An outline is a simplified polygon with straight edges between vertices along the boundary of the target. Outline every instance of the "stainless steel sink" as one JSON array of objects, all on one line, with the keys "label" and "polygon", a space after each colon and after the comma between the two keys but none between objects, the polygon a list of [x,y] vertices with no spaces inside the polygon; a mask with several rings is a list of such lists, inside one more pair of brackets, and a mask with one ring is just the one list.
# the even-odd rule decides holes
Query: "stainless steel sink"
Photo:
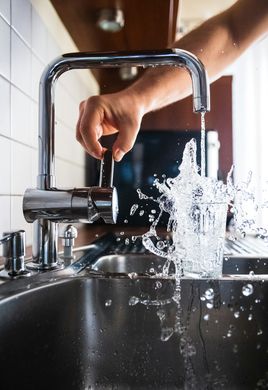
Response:
[{"label": "stainless steel sink", "polygon": [[[92,264],[92,269],[106,273],[116,274],[121,273],[125,274],[134,273],[141,275],[152,276],[161,272],[165,263],[165,259],[149,254],[109,254],[100,257],[97,261]],[[246,276],[255,275],[266,275],[268,272],[268,258],[252,257],[248,258],[244,257],[226,257],[223,263],[223,275],[248,275]],[[170,274],[174,273],[174,269],[171,264],[170,269]]]},{"label": "stainless steel sink", "polygon": [[[257,268],[254,276],[240,275],[225,276],[219,280],[181,280],[181,308],[182,324],[186,328],[180,333],[171,331],[176,325],[177,304],[172,298],[176,284],[172,276],[166,279],[157,278],[151,270],[158,267],[162,261],[149,254],[99,254],[97,258],[90,258],[86,267],[77,274],[72,267],[64,271],[50,272],[39,276],[7,283],[0,286],[0,343],[1,389],[25,388],[30,389],[185,389],[260,389],[268,387],[268,277],[257,273]],[[213,290],[214,297],[209,299],[207,292]],[[246,296],[242,294],[243,288],[252,294]],[[86,265],[86,251],[82,263]],[[134,271],[137,275],[126,275]],[[256,259],[254,267],[259,264]]]}]

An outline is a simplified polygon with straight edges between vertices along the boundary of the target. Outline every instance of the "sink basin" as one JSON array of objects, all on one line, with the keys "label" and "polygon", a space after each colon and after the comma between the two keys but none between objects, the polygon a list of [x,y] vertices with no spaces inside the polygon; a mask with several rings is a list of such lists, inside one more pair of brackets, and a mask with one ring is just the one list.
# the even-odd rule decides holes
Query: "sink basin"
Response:
[{"label": "sink basin", "polygon": [[[246,298],[242,293],[242,288],[249,283],[248,279],[235,280],[228,278],[216,281],[200,280],[181,280],[181,302],[183,323],[187,325],[187,332],[181,336],[175,333],[165,338],[165,333],[174,327],[176,315],[176,304],[171,298],[174,291],[174,279],[161,280],[148,277],[136,279],[124,277],[93,277],[85,270],[80,276],[44,282],[40,284],[22,287],[19,293],[2,299],[0,306],[0,338],[1,352],[0,359],[2,371],[1,389],[27,388],[34,389],[181,389],[186,382],[198,384],[197,389],[215,388],[242,389],[254,389],[260,383],[267,383],[268,352],[267,309],[268,283],[261,280],[249,280],[254,292]],[[182,337],[189,339],[189,356],[186,363],[180,352]],[[214,290],[213,308],[207,308],[207,302],[200,299],[209,288]],[[155,305],[156,299],[163,304]],[[164,333],[165,341],[160,340]],[[160,326],[160,315],[163,321]],[[192,373],[189,379],[189,369]]]},{"label": "sink basin", "polygon": [[[234,274],[217,280],[197,280],[181,279],[180,328],[178,332],[177,303],[172,299],[176,285],[173,277],[162,279],[152,274],[152,268],[157,269],[162,260],[152,255],[140,254],[108,255],[98,255],[91,265],[78,273],[60,271],[47,273],[35,277],[6,283],[0,286],[0,339],[1,389],[67,389],[73,390],[98,389],[191,389],[261,389],[268,387],[268,279],[263,268],[258,276],[258,259],[252,260],[256,276]],[[141,276],[133,275],[126,275],[135,271]]]},{"label": "sink basin", "polygon": [[[123,273],[127,274],[130,273],[134,273],[152,275],[157,273],[161,273],[163,267],[165,263],[165,259],[149,254],[109,254],[102,256],[92,265],[92,269],[106,273],[116,273],[114,274]],[[223,275],[245,275],[249,276],[249,274],[256,275],[266,275],[268,272],[268,258],[257,258],[233,257],[229,258],[227,257],[223,262]],[[171,273],[175,271],[171,265],[170,269]]]}]

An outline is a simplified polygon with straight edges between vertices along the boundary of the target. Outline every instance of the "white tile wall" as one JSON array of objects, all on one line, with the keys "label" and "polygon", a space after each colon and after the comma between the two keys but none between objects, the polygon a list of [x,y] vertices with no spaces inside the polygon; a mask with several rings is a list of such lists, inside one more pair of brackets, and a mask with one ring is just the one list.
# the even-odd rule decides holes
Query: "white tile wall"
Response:
[{"label": "white tile wall", "polygon": [[48,32],[46,27],[42,21],[41,17],[39,16],[35,10],[36,9],[32,9],[32,50],[35,55],[39,57],[39,59],[44,62],[42,63],[46,63],[48,62],[47,55],[47,50]]},{"label": "white tile wall", "polygon": [[30,96],[31,94],[31,50],[26,44],[17,34],[13,29],[11,32],[11,82],[19,88],[24,92]]},{"label": "white tile wall", "polygon": [[7,233],[10,229],[11,223],[11,209],[10,205],[11,201],[11,197],[9,196],[0,196],[0,206],[1,210],[0,227],[1,233],[5,231],[7,231]]},{"label": "white tile wall", "polygon": [[11,193],[11,144],[9,139],[2,137],[1,136],[0,149],[0,166],[2,167],[1,171],[0,188],[0,194],[3,195],[10,195]]},{"label": "white tile wall", "polygon": [[10,4],[10,0],[1,0],[0,3],[0,15],[7,20],[8,24],[10,21],[10,11],[11,9]]},{"label": "white tile wall", "polygon": [[0,74],[4,76],[9,79],[10,77],[10,57],[11,35],[11,31],[10,27],[6,21],[1,17],[0,18],[0,54],[1,52],[0,59]]},{"label": "white tile wall", "polygon": [[10,136],[10,115],[11,109],[10,104],[11,100],[10,93],[10,83],[2,77],[0,76],[0,91],[1,96],[0,113],[0,134],[8,136]]},{"label": "white tile wall", "polygon": [[[26,229],[27,243],[30,244],[32,239],[32,225],[25,222],[22,211],[23,194],[26,188],[36,186],[38,154],[38,92],[40,76],[46,64],[62,53],[61,47],[67,47],[69,43],[54,39],[53,31],[62,32],[61,36],[67,36],[63,26],[59,20],[56,27],[49,24],[56,23],[43,15],[39,15],[30,0],[0,0],[0,136],[0,164],[1,168],[0,187],[0,237],[4,231],[20,229]],[[92,93],[96,93],[96,88],[92,83],[92,89],[88,88],[77,72],[72,72],[60,80],[56,89],[56,113],[57,117],[56,132],[56,163],[57,185],[64,187],[84,186],[84,152],[75,139],[75,127],[78,115],[78,106],[80,101]],[[51,7],[50,1],[46,1],[41,5]],[[46,24],[42,20],[49,20]]]},{"label": "white tile wall", "polygon": [[44,69],[44,64],[34,55],[36,54],[32,54],[32,60],[31,79],[31,95],[33,99],[37,102],[38,102],[39,92],[39,84],[40,78]]},{"label": "white tile wall", "polygon": [[11,137],[16,140],[30,145],[32,144],[31,125],[31,111],[32,101],[27,95],[17,88],[11,84],[11,110],[12,114],[11,119]]},{"label": "white tile wall", "polygon": [[11,204],[10,209],[11,207],[10,222],[10,227],[11,231],[15,231],[17,230],[24,229],[26,233],[26,245],[30,245],[32,242],[32,225],[27,223],[26,222],[23,216],[22,209],[23,196],[14,196],[12,197],[11,198]]},{"label": "white tile wall", "polygon": [[23,195],[26,188],[34,186],[34,184],[32,181],[32,175],[33,153],[32,148],[26,145],[21,144],[17,142],[11,141],[11,194],[18,195]]},{"label": "white tile wall", "polygon": [[31,44],[31,3],[27,0],[12,0],[11,3],[11,20],[12,26],[14,29],[26,43],[30,46]]}]

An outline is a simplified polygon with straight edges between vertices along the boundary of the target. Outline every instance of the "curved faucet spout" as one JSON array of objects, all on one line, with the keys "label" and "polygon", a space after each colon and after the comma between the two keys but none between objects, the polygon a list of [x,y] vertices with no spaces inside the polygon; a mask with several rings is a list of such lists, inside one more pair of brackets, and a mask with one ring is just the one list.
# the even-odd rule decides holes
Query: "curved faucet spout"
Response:
[{"label": "curved faucet spout", "polygon": [[[168,49],[159,51],[114,52],[106,53],[75,53],[65,54],[57,58],[48,65],[44,71],[40,80],[39,99],[39,161],[38,190],[26,194],[24,203],[26,212],[28,214],[28,203],[31,210],[35,205],[34,216],[29,219],[33,220],[37,218],[34,223],[35,225],[33,245],[33,255],[42,269],[50,269],[57,266],[57,221],[64,217],[61,208],[60,216],[55,218],[55,214],[58,214],[58,206],[54,208],[55,195],[67,202],[68,212],[65,216],[70,218],[70,211],[76,207],[71,207],[73,200],[81,199],[81,192],[76,196],[69,197],[69,193],[55,192],[55,178],[54,174],[55,164],[54,144],[55,138],[54,85],[61,74],[72,69],[83,69],[116,67],[137,66],[145,67],[163,65],[168,65],[182,67],[188,70],[192,80],[193,96],[193,111],[198,112],[210,111],[208,80],[204,66],[197,57],[186,51],[178,49]],[[114,220],[111,210],[117,210],[116,204],[111,202],[99,195],[102,191],[98,191],[98,197],[92,194],[93,201],[104,220],[109,222]],[[45,199],[52,198],[49,210],[44,211],[42,205],[43,191]],[[88,196],[82,214],[88,213]],[[102,182],[111,182],[102,177]],[[109,187],[105,192],[111,193]]]},{"label": "curved faucet spout", "polygon": [[54,183],[54,84],[61,74],[72,69],[84,69],[135,66],[147,67],[152,66],[166,65],[182,67],[188,70],[192,80],[193,98],[193,108],[194,112],[205,112],[210,110],[210,97],[207,74],[203,64],[196,56],[184,50],[178,49],[165,49],[167,50],[120,52],[96,53],[84,52],[86,53],[71,53],[65,54],[57,58],[47,66],[43,73],[40,83],[39,118],[39,176],[38,185],[39,189],[47,189],[53,187]]}]

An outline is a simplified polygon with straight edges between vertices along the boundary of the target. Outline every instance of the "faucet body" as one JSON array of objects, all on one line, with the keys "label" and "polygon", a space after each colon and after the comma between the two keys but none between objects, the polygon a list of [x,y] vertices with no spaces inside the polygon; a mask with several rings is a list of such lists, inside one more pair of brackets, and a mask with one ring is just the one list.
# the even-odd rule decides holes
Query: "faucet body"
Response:
[{"label": "faucet body", "polygon": [[[86,216],[87,221],[91,222],[101,215],[97,206],[95,212],[88,212],[92,207],[92,199],[90,189],[81,189],[62,191],[56,189],[55,176],[55,155],[54,151],[55,135],[55,107],[54,90],[55,84],[60,75],[69,70],[76,69],[83,69],[116,67],[139,66],[145,67],[163,65],[171,65],[185,68],[190,73],[193,89],[193,111],[198,112],[209,111],[209,88],[205,68],[197,57],[186,51],[178,49],[169,49],[158,51],[115,52],[105,53],[75,53],[65,54],[57,58],[46,67],[40,80],[39,99],[39,169],[37,183],[37,190],[27,190],[24,199],[24,212],[26,219],[30,222],[34,221],[33,254],[34,261],[43,269],[50,269],[57,266],[57,223],[61,221],[70,221],[79,219],[81,215]],[[105,209],[104,214],[108,217],[108,221],[115,222],[114,218],[109,216],[116,214],[113,199],[115,190],[109,184],[109,197],[104,189],[95,190],[95,202],[93,199],[93,208],[98,204]],[[75,207],[71,210],[73,203],[78,204],[81,199],[81,209]],[[89,196],[85,196],[86,190],[90,192]],[[60,198],[60,202],[55,201]],[[99,189],[104,187],[96,187]]]}]

